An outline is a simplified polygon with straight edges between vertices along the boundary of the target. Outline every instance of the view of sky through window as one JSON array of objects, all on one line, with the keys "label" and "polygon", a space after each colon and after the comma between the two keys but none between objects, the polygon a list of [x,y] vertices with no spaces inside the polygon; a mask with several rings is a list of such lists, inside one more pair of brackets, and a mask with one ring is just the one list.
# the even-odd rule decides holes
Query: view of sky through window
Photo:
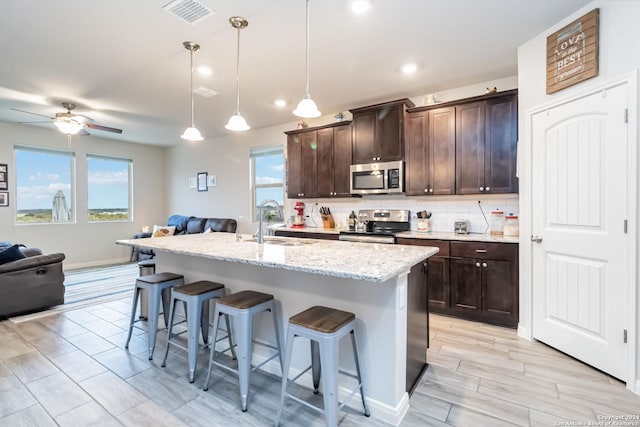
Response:
[{"label": "view of sky through window", "polygon": [[16,150],[16,185],[17,189],[16,206],[17,211],[40,209],[51,209],[54,197],[58,190],[62,190],[68,204],[71,203],[71,185],[72,157],[63,153],[59,154],[26,150]]}]

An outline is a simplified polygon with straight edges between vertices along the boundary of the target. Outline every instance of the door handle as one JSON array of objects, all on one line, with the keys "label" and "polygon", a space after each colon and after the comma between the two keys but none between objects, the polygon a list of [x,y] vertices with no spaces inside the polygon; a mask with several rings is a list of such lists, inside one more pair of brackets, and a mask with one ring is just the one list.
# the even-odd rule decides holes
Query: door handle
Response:
[{"label": "door handle", "polygon": [[531,241],[535,243],[541,243],[542,241],[542,237],[536,235],[532,235],[531,237]]}]

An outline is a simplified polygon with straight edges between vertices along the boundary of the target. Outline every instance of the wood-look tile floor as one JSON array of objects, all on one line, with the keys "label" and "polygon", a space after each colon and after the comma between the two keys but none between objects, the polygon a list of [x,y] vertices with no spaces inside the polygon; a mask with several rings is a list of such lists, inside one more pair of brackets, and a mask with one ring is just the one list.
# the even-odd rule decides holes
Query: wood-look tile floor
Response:
[{"label": "wood-look tile floor", "polygon": [[[213,375],[208,393],[202,390],[207,361],[204,351],[199,359],[195,384],[188,383],[186,355],[180,350],[172,348],[166,368],[160,368],[167,333],[160,333],[153,361],[147,361],[145,332],[135,330],[129,349],[124,349],[130,304],[127,298],[16,323],[7,320],[0,322],[0,426],[226,426],[271,426],[277,410],[280,383],[277,378],[258,372],[252,376],[249,412],[243,413],[239,406],[237,378],[219,370]],[[410,400],[411,407],[401,426],[556,426],[565,421],[601,421],[603,416],[640,416],[640,397],[626,390],[623,384],[540,343],[519,339],[513,330],[431,315],[431,347],[428,353],[430,366]],[[289,400],[283,419],[284,426],[324,426],[322,416]],[[357,411],[349,409],[340,415],[340,426],[384,426]],[[640,426],[640,418],[630,425]]]}]

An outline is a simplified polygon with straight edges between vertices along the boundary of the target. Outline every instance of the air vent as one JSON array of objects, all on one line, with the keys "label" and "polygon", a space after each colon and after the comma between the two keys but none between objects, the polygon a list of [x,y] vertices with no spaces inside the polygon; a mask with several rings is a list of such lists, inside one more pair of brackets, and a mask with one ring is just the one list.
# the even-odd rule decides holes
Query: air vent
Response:
[{"label": "air vent", "polygon": [[191,25],[194,25],[211,15],[215,12],[213,11],[203,4],[199,2],[191,0],[175,0],[163,6],[163,9]]},{"label": "air vent", "polygon": [[198,86],[193,88],[193,93],[207,98],[217,95],[218,95],[218,92],[212,89],[202,86]]}]

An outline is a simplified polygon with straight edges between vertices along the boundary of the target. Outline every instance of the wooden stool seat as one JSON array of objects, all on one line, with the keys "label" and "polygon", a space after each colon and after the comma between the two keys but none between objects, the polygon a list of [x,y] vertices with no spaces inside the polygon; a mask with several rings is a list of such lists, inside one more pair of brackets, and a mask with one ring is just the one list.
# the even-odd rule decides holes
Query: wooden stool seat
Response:
[{"label": "wooden stool seat", "polygon": [[225,285],[220,283],[208,281],[198,281],[191,283],[174,287],[174,292],[178,292],[186,295],[193,296],[199,295],[216,290],[221,289],[225,287]]},{"label": "wooden stool seat", "polygon": [[239,309],[244,310],[258,305],[274,299],[273,295],[263,293],[249,290],[245,290],[218,299],[216,303]]},{"label": "wooden stool seat", "polygon": [[333,333],[351,321],[355,319],[355,314],[344,311],[321,306],[314,306],[291,317],[288,322],[323,333]]},{"label": "wooden stool seat", "polygon": [[145,284],[153,285],[180,279],[184,279],[184,275],[167,272],[158,273],[139,277],[136,281],[147,283]]}]

